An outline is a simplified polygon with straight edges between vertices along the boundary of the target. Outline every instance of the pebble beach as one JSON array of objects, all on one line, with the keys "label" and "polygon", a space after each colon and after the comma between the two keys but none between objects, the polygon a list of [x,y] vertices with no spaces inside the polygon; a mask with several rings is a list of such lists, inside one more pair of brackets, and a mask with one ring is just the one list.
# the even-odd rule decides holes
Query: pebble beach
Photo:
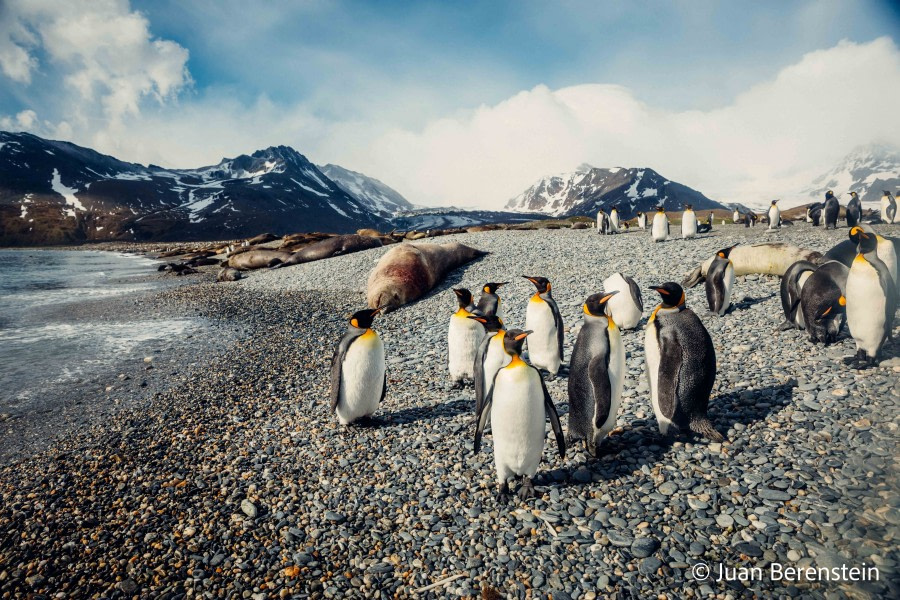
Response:
[{"label": "pebble beach", "polygon": [[[427,297],[375,320],[387,354],[388,391],[372,426],[341,427],[329,410],[329,369],[334,345],[344,332],[347,314],[365,307],[365,278],[387,247],[276,270],[251,272],[243,281],[216,284],[214,268],[158,292],[155,301],[233,332],[214,348],[179,358],[179,378],[147,393],[142,403],[69,428],[48,448],[14,457],[0,466],[0,598],[474,598],[900,598],[900,454],[900,322],[877,368],[857,372],[841,362],[856,351],[846,329],[836,345],[813,345],[805,331],[776,331],[783,320],[777,276],[738,276],[731,311],[723,318],[707,315],[704,285],[686,290],[687,301],[708,328],[715,344],[718,368],[709,415],[726,440],[721,445],[685,436],[659,436],[644,375],[643,327],[658,297],[648,286],[677,280],[722,247],[776,240],[823,252],[847,237],[847,228],[830,231],[799,224],[775,231],[727,225],[697,239],[652,243],[648,231],[601,237],[593,230],[494,231],[446,236],[421,242],[457,241],[491,253],[454,272]],[[453,390],[447,374],[446,325],[457,304],[452,287],[467,287],[476,294],[487,281],[511,281],[500,289],[507,327],[521,327],[533,285],[520,275],[547,276],[566,325],[565,359],[568,363],[581,321],[583,300],[616,270],[636,279],[644,295],[644,319],[637,329],[623,332],[628,373],[618,423],[600,460],[591,460],[579,443],[561,459],[547,442],[533,500],[497,503],[490,434],[474,456],[474,389]],[[773,565],[831,573],[845,567],[875,568],[878,578],[856,581],[773,577]],[[566,377],[546,383],[566,428]],[[716,580],[720,569],[758,568],[761,576]],[[897,225],[875,227],[884,235],[900,236]],[[16,425],[0,421],[0,433]]]}]

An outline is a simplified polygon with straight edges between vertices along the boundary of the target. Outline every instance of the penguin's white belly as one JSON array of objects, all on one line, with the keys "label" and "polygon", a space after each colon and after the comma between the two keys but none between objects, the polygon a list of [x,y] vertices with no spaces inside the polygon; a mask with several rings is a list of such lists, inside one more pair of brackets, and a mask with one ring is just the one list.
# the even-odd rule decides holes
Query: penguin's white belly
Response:
[{"label": "penguin's white belly", "polygon": [[642,215],[642,216],[638,218],[638,225],[641,230],[646,229],[646,217]]},{"label": "penguin's white belly", "polygon": [[[795,320],[797,324],[801,327],[805,329],[806,326],[802,308],[802,306],[798,306],[795,315]],[[804,271],[800,276],[798,280],[798,291],[801,292],[808,278],[812,275],[813,271]]]},{"label": "penguin's white belly", "polygon": [[656,332],[657,329],[655,321],[651,321],[646,328],[645,339],[645,356],[647,373],[651,396],[651,402],[658,424],[661,434],[666,435],[669,427],[672,423],[670,419],[664,416],[660,408],[658,393],[659,370],[661,359],[661,353]]},{"label": "penguin's white belly", "polygon": [[663,214],[658,213],[658,214],[654,216],[651,233],[654,241],[664,241],[668,238],[667,228],[667,217]]},{"label": "penguin's white belly", "polygon": [[623,391],[625,371],[625,350],[618,327],[614,325],[607,328],[609,343],[609,356],[608,373],[611,389],[611,398],[610,413],[598,432],[601,439],[615,428]]},{"label": "penguin's white belly", "polygon": [[697,232],[697,221],[694,212],[686,212],[683,217],[682,222],[682,237],[687,238],[692,238],[696,236]]},{"label": "penguin's white belly", "polygon": [[377,410],[383,391],[385,372],[385,357],[383,343],[378,335],[373,332],[359,337],[350,346],[345,354],[341,369],[341,385],[339,398],[336,408],[336,413],[341,424],[346,425],[360,418],[371,415]]},{"label": "penguin's white belly", "polygon": [[898,284],[897,275],[898,260],[894,244],[890,241],[884,238],[879,237],[877,242],[876,253],[877,257],[883,261],[890,273],[893,282],[896,288]]},{"label": "penguin's white belly", "polygon": [[603,281],[603,290],[607,293],[614,291],[620,292],[613,296],[607,303],[610,312],[615,323],[622,329],[630,329],[635,328],[642,316],[642,312],[632,295],[630,287],[627,282],[619,273],[615,273]]},{"label": "penguin's white belly", "polygon": [[768,214],[769,218],[769,228],[774,228],[778,226],[779,222],[780,214],[780,210],[776,207],[774,207],[769,210]]},{"label": "penguin's white belly", "polygon": [[526,342],[530,361],[533,366],[546,370],[551,373],[556,374],[561,363],[555,319],[550,305],[545,302],[532,300],[527,306],[525,328],[534,332],[526,338]]},{"label": "penguin's white belly", "polygon": [[485,353],[483,366],[484,376],[484,393],[486,398],[492,389],[494,378],[498,370],[507,365],[511,362],[511,356],[504,351],[503,344],[504,335],[494,335],[491,340]]},{"label": "penguin's white belly", "polygon": [[727,266],[726,266],[723,278],[723,303],[719,314],[720,316],[724,315],[730,305],[732,292],[735,281],[735,276],[733,263],[730,260]]},{"label": "penguin's white belly", "polygon": [[886,298],[875,268],[865,260],[855,259],[848,276],[846,295],[846,310],[848,327],[858,349],[862,349],[870,356],[874,357],[879,350],[885,331]]},{"label": "penguin's white belly", "polygon": [[737,223],[739,219],[739,214],[738,212],[734,212],[733,215],[733,222]]},{"label": "penguin's white belly", "polygon": [[617,213],[614,213],[610,215],[610,222],[611,230],[614,231],[618,231],[619,227],[619,218]]},{"label": "penguin's white belly", "polygon": [[474,378],[474,362],[478,347],[485,333],[483,326],[476,321],[455,314],[451,317],[448,333],[448,364],[451,381],[457,381]]},{"label": "penguin's white belly", "polygon": [[533,477],[537,471],[543,451],[545,432],[545,412],[543,402],[543,394],[538,373],[526,365],[502,369],[497,375],[491,411],[491,418],[495,463],[498,481],[502,483],[511,477],[519,475]]}]

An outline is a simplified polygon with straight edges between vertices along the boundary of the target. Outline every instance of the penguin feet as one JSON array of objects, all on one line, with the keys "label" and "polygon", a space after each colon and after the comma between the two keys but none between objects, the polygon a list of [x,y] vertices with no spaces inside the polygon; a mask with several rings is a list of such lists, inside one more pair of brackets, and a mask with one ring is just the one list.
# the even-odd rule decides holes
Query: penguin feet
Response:
[{"label": "penguin feet", "polygon": [[498,503],[507,503],[510,498],[510,489],[508,483],[504,481],[503,483],[499,484],[498,488],[497,499]]},{"label": "penguin feet", "polygon": [[536,496],[535,491],[532,482],[530,478],[526,476],[527,477],[523,477],[523,481],[517,493],[518,498],[523,501],[532,498]]},{"label": "penguin feet", "polygon": [[779,326],[778,331],[785,331],[790,330],[795,328],[794,324],[786,320]]}]

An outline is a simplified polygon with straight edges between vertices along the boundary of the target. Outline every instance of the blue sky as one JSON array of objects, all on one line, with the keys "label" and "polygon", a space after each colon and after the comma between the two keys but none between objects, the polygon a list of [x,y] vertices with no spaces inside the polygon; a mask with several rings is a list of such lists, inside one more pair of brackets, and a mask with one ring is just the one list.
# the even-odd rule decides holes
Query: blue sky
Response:
[{"label": "blue sky", "polygon": [[[130,160],[176,166],[194,166],[273,144],[290,144],[317,162],[333,162],[374,175],[422,204],[471,203],[494,208],[539,177],[586,162],[644,163],[711,194],[747,197],[760,193],[777,178],[823,170],[850,148],[800,154],[796,145],[758,128],[771,120],[756,109],[819,113],[824,128],[841,121],[830,137],[848,145],[876,141],[877,123],[861,127],[844,117],[853,110],[878,119],[885,138],[900,139],[900,127],[884,106],[831,103],[805,107],[798,89],[811,95],[846,94],[851,83],[864,95],[898,85],[896,33],[900,24],[900,8],[890,2],[833,0],[796,2],[402,2],[99,0],[91,3],[56,0],[6,0],[0,9],[0,125],[69,140]],[[714,144],[704,151],[692,142],[716,138],[723,128],[752,131],[778,145],[770,164],[752,154],[742,158],[754,168],[729,172],[729,180],[711,180],[697,165],[724,152]],[[694,163],[680,163],[658,153],[650,131],[663,131],[675,154],[690,144]],[[806,148],[821,145],[811,121],[795,132]],[[753,149],[758,141],[735,134],[731,147]],[[474,148],[489,149],[465,162],[456,157]]]}]

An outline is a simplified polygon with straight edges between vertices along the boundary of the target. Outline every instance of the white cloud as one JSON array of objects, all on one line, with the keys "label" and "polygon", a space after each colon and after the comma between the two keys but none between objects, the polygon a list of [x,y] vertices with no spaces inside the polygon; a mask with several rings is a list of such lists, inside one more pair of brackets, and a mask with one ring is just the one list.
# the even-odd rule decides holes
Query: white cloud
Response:
[{"label": "white cloud", "polygon": [[855,147],[880,138],[900,139],[900,114],[895,103],[900,94],[900,52],[891,39],[883,38],[861,44],[844,41],[832,48],[805,54],[799,62],[780,71],[776,77],[737,96],[730,105],[713,110],[675,112],[653,106],[652,98],[641,101],[625,88],[607,85],[580,85],[552,91],[542,86],[520,93],[496,105],[480,107],[464,116],[436,120],[420,131],[394,130],[357,149],[344,138],[324,148],[351,168],[374,174],[418,203],[452,203],[496,208],[546,174],[568,170],[583,162],[606,166],[647,166],[722,201],[757,203],[780,196],[788,206],[806,199],[789,197]]},{"label": "white cloud", "polygon": [[[97,120],[101,121],[107,130],[125,134],[122,124],[125,118],[140,114],[142,102],[147,98],[162,102],[172,97],[191,82],[187,69],[188,51],[175,42],[153,38],[147,20],[142,14],[132,11],[125,0],[93,0],[89,2],[62,0],[9,0],[4,2],[0,32],[0,67],[6,76],[20,84],[33,83],[35,72],[46,71],[64,101],[55,117],[60,132],[73,131],[80,133],[98,129]],[[64,86],[59,88],[59,78]]]}]

